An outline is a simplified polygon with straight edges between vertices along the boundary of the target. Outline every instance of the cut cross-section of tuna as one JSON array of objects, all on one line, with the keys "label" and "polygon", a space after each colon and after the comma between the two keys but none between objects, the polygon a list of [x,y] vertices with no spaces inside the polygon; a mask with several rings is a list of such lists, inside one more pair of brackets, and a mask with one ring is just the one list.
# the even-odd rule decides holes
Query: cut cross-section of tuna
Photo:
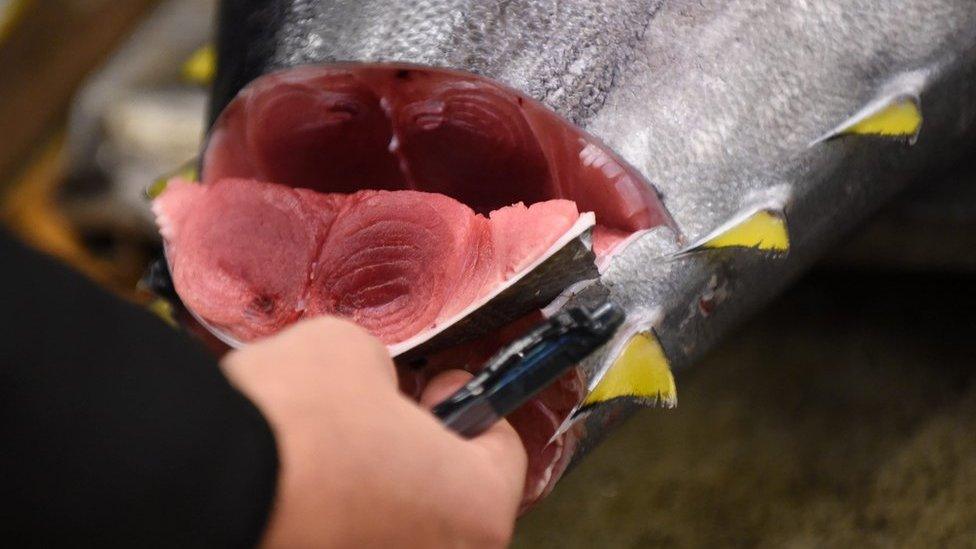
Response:
[{"label": "cut cross-section of tuna", "polygon": [[325,192],[353,192],[361,190],[414,190],[447,195],[483,215],[521,201],[529,205],[555,199],[571,200],[582,210],[594,213],[600,226],[629,234],[673,223],[659,196],[637,171],[599,141],[520,92],[471,74],[403,64],[351,65],[306,66],[264,76],[251,83],[227,106],[210,132],[202,163],[204,184],[230,177],[256,179]]},{"label": "cut cross-section of tuna", "polygon": [[348,75],[334,78],[305,80],[289,79],[276,85],[273,91],[267,89],[270,83],[258,83],[241,108],[246,108],[251,116],[236,118],[230,125],[241,124],[235,129],[244,140],[242,157],[232,158],[234,164],[226,169],[239,169],[239,165],[252,164],[255,178],[323,191],[349,193],[364,189],[405,189],[404,180],[396,160],[388,151],[391,124],[381,105],[381,98]]},{"label": "cut cross-section of tuna", "polygon": [[228,330],[236,339],[247,340],[270,334],[298,318],[304,307],[311,265],[319,253],[320,241],[338,210],[322,202],[313,207],[296,190],[274,186],[261,186],[238,180],[226,180],[207,188],[180,181],[170,182],[166,192],[154,203],[159,225],[168,247],[168,255],[174,283],[186,305],[193,313],[211,325]]},{"label": "cut cross-section of tuna", "polygon": [[311,314],[336,314],[350,318],[389,343],[395,343],[435,326],[455,288],[464,283],[464,269],[478,273],[481,280],[465,293],[468,300],[474,300],[488,284],[496,281],[492,249],[485,249],[488,220],[474,214],[469,208],[447,197],[411,191],[389,192],[366,191],[350,198],[322,248],[309,297]]},{"label": "cut cross-section of tuna", "polygon": [[450,197],[415,191],[362,191],[352,194],[329,194],[243,179],[222,179],[205,186],[174,179],[154,205],[178,293],[193,314],[234,343],[269,335],[300,318],[327,314],[348,317],[391,345],[434,332],[503,292],[535,265],[561,250],[565,242],[593,223],[591,214],[581,216],[572,202],[556,199],[527,207],[521,203],[495,210],[486,218]]},{"label": "cut cross-section of tuna", "polygon": [[[304,66],[262,76],[244,87],[224,109],[210,131],[200,164],[204,187],[229,178],[265,181],[321,193],[359,193],[371,190],[424,192],[460,203],[442,208],[444,214],[463,206],[489,219],[487,235],[475,226],[486,226],[480,219],[466,232],[447,231],[432,217],[416,216],[411,230],[430,231],[432,243],[417,255],[395,241],[383,253],[342,257],[344,246],[329,246],[330,260],[316,267],[318,293],[309,297],[316,312],[337,309],[395,341],[390,351],[401,360],[411,361],[483,335],[548,304],[576,282],[596,279],[624,243],[658,227],[676,229],[659,196],[638,171],[600,141],[521,92],[475,74],[399,63]],[[369,208],[374,224],[353,217],[338,228],[356,242],[383,234],[397,219],[384,219],[382,213],[398,210],[393,199],[359,195],[376,206]],[[548,223],[562,220],[567,207],[577,223],[570,238],[540,255],[547,260],[540,265],[535,233]],[[428,264],[421,280],[405,257],[417,258],[456,247],[462,234],[465,252],[454,256],[461,264]],[[505,274],[494,282],[486,304],[478,291],[492,273],[485,265],[499,266]],[[459,269],[466,274],[455,275],[445,303],[440,283],[442,269]],[[592,224],[575,214],[577,208],[593,218]],[[434,197],[414,211],[440,204]],[[414,287],[408,290],[401,281],[409,279]],[[458,316],[443,322],[443,314]],[[536,220],[535,210],[547,214]]]},{"label": "cut cross-section of tuna", "polygon": [[[195,276],[215,276],[214,287],[176,276],[175,288],[209,332],[234,345],[277,330],[291,322],[310,315],[335,314],[350,318],[383,339],[396,361],[405,392],[414,396],[436,372],[452,367],[477,372],[489,356],[540,320],[544,308],[600,286],[590,284],[627,243],[657,229],[676,238],[676,227],[656,191],[636,169],[594,137],[522,92],[475,74],[398,63],[305,66],[265,75],[249,83],[225,108],[210,130],[200,163],[201,186],[190,190],[174,188],[157,206],[167,229],[167,252],[172,266],[181,263],[196,268]],[[230,193],[228,183],[297,197],[312,217],[299,241],[310,239],[317,244],[311,259],[294,251],[275,251],[299,259],[281,262],[274,268],[306,273],[297,296],[269,292],[259,280],[234,277],[248,271],[194,256],[207,251],[180,241],[197,238],[184,232],[187,216],[208,193]],[[530,458],[524,499],[527,505],[545,495],[566,468],[576,449],[576,433],[559,430],[586,392],[586,377],[573,371],[510,416]],[[248,250],[254,240],[269,248],[294,246],[280,238],[277,223],[254,209],[249,230],[226,231],[239,237],[235,245],[256,265],[264,261]],[[256,325],[243,300],[234,296],[273,295],[276,315]],[[223,221],[226,211],[201,209],[196,222],[199,232]],[[225,285],[247,289],[203,305]]]}]

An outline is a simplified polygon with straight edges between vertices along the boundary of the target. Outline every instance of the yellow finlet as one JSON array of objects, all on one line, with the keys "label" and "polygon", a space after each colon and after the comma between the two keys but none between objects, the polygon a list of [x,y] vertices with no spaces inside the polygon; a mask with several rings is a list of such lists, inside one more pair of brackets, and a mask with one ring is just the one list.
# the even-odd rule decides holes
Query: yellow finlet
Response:
[{"label": "yellow finlet", "polygon": [[189,82],[200,85],[208,85],[212,83],[216,72],[217,55],[216,50],[213,45],[208,45],[202,47],[192,54],[190,58],[184,63],[182,71],[183,78]]},{"label": "yellow finlet", "polygon": [[736,217],[679,253],[681,255],[709,249],[738,248],[747,248],[772,252],[784,253],[789,251],[790,245],[789,231],[785,216],[781,210],[772,208],[760,208]]},{"label": "yellow finlet", "polygon": [[173,328],[178,328],[179,326],[175,316],[174,308],[170,302],[161,298],[157,298],[148,304],[148,309]]},{"label": "yellow finlet", "polygon": [[888,105],[875,114],[857,122],[843,132],[849,134],[873,135],[912,138],[918,134],[922,123],[922,114],[916,102],[910,97]]},{"label": "yellow finlet", "polygon": [[160,196],[165,190],[170,180],[177,178],[181,178],[187,181],[197,181],[199,176],[197,168],[197,160],[192,160],[172,172],[158,178],[147,188],[146,193],[149,199],[154,200]]},{"label": "yellow finlet", "polygon": [[904,139],[913,144],[918,137],[923,121],[923,117],[918,96],[910,94],[902,94],[883,98],[868,105],[859,112],[820,138],[814,141],[812,145],[844,136],[874,136],[888,138]]},{"label": "yellow finlet", "polygon": [[580,405],[577,414],[585,413],[589,408],[620,398],[628,398],[637,400],[644,404],[673,408],[676,404],[677,394],[675,381],[670,369],[670,364],[659,342],[653,332],[636,333],[624,346],[617,358]]},{"label": "yellow finlet", "polygon": [[765,209],[756,212],[702,243],[701,247],[716,249],[734,247],[756,248],[761,250],[784,251],[789,250],[789,236],[784,216],[773,210]]}]

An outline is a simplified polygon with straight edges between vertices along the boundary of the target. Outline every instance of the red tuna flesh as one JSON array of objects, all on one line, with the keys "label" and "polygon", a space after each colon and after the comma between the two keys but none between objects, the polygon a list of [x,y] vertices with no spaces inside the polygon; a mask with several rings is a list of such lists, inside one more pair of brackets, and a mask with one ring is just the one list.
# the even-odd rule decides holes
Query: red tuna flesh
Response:
[{"label": "red tuna flesh", "polygon": [[[304,316],[325,313],[350,317],[389,343],[409,339],[463,310],[537,258],[572,225],[580,210],[596,214],[592,245],[602,267],[612,252],[638,232],[673,224],[658,195],[636,170],[594,138],[522,93],[476,75],[404,64],[344,64],[300,67],[260,77],[239,93],[212,128],[203,157],[202,188],[176,182],[157,203],[175,286],[190,309],[206,321],[243,341],[266,335]],[[572,457],[577,433],[554,434],[584,394],[584,380],[574,371],[509,417],[524,442],[529,458],[524,504],[529,505],[550,491]],[[426,367],[399,367],[403,389],[414,396],[440,370],[460,367],[474,372],[500,347],[540,320],[536,313],[484,338],[427,357]],[[257,183],[252,180],[273,181],[285,186]]]},{"label": "red tuna flesh", "polygon": [[349,193],[365,189],[422,191],[447,195],[483,214],[520,202],[531,204],[559,198],[574,201],[581,210],[595,212],[598,226],[626,235],[672,222],[654,189],[635,170],[597,140],[521,93],[484,78],[453,71],[405,65],[348,65],[301,67],[263,76],[249,85],[227,106],[212,130],[204,155],[202,179],[207,184],[227,177],[263,180],[320,191]]},{"label": "red tuna flesh", "polygon": [[414,191],[361,191],[351,194],[328,194],[242,179],[223,179],[206,186],[175,180],[154,203],[176,289],[188,308],[207,323],[244,342],[268,335],[301,318],[328,314],[348,317],[391,345],[434,327],[485,295],[534,261],[574,225],[580,215],[572,201],[553,200],[526,206],[520,203],[491,212],[486,218],[447,196]]}]

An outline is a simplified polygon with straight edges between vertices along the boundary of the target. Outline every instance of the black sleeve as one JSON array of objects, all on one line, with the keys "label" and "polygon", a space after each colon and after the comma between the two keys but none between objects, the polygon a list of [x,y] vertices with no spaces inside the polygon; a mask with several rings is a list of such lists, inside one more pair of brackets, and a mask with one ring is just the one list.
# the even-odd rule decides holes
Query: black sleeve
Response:
[{"label": "black sleeve", "polygon": [[140,308],[114,298],[83,277],[16,243],[0,231],[0,442],[0,542],[5,546],[233,547],[254,545],[260,539],[274,496],[278,456],[272,432],[258,410],[225,380],[213,359],[201,347]]}]

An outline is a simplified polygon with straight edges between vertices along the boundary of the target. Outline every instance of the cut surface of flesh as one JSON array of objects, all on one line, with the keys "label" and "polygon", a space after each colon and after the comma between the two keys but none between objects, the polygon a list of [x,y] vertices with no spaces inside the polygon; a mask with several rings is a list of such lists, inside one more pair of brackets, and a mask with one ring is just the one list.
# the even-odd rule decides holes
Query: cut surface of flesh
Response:
[{"label": "cut surface of flesh", "polygon": [[290,323],[307,316],[334,315],[350,318],[388,344],[400,342],[443,321],[490,292],[534,261],[575,224],[580,215],[572,202],[557,199],[527,206],[520,203],[493,211],[486,218],[450,197],[414,191],[361,191],[351,194],[326,194],[244,179],[224,179],[205,186],[174,179],[154,205],[176,288],[187,307],[204,321],[243,342],[274,333]]},{"label": "cut surface of flesh", "polygon": [[[206,324],[244,341],[270,334],[307,315],[334,314],[349,317],[390,344],[428,333],[448,317],[467,315],[473,306],[539,259],[586,211],[596,215],[591,244],[601,266],[638,233],[659,226],[675,226],[656,192],[637,171],[599,141],[520,92],[473,74],[402,64],[339,64],[296,68],[263,76],[238,93],[213,126],[202,159],[202,186],[174,181],[155,205],[175,286],[189,310]],[[527,449],[529,464],[524,503],[526,507],[548,493],[568,465],[577,440],[574,429],[556,436],[558,428],[584,396],[585,382],[573,371],[509,417]],[[450,367],[476,371],[495,351],[542,319],[536,312],[494,333],[424,358],[423,364],[398,365],[403,391],[416,396],[433,375]]]},{"label": "cut surface of flesh", "polygon": [[203,159],[203,183],[209,183],[230,177],[267,181],[329,193],[349,193],[361,190],[413,190],[448,195],[483,215],[516,203],[532,204],[555,199],[573,200],[581,211],[594,211],[598,227],[626,234],[672,223],[656,192],[635,170],[597,140],[524,95],[484,78],[458,72],[406,65],[347,65],[301,67],[261,77],[243,90],[221,115],[210,135]]}]

